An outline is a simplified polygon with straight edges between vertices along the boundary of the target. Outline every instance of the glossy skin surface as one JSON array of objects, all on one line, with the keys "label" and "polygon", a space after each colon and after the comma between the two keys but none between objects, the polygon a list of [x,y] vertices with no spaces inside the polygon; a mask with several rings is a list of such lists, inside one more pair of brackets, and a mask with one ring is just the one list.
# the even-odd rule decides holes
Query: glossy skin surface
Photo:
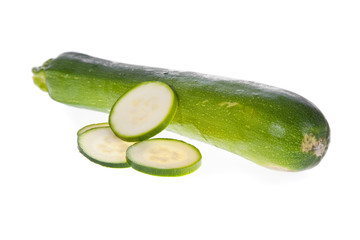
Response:
[{"label": "glossy skin surface", "polygon": [[318,164],[325,154],[330,140],[330,128],[324,116],[316,106],[306,99],[294,93],[281,89],[256,83],[190,72],[180,72],[163,69],[117,63],[77,53],[64,53],[55,59],[47,61],[45,66],[33,69],[35,83],[44,90],[44,83],[51,98],[57,101],[74,106],[108,112],[120,95],[124,94],[127,90],[144,81],[161,81],[169,85],[176,93],[179,101],[177,111],[173,120],[167,129],[176,133],[208,143],[239,155],[265,167],[287,171],[298,171],[310,168]]}]

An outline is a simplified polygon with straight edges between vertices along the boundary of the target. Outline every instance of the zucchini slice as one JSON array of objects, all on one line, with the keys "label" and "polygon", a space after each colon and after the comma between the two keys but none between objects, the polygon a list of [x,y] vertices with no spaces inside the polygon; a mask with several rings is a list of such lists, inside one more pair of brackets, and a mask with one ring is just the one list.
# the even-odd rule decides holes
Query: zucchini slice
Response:
[{"label": "zucchini slice", "polygon": [[131,89],[119,98],[112,107],[109,117],[109,124],[114,133],[120,138],[126,141],[141,141],[152,137],[166,128],[174,117],[177,107],[177,97],[171,88],[165,83],[154,81],[148,81],[140,84]]},{"label": "zucchini slice", "polygon": [[138,171],[152,175],[161,176],[182,176],[193,172],[201,166],[201,152],[194,146],[179,140],[162,138],[158,138],[156,139],[151,139],[136,143],[128,148],[126,155],[127,160],[131,167]]},{"label": "zucchini slice", "polygon": [[77,133],[78,136],[85,132],[86,131],[93,128],[102,127],[107,127],[110,125],[107,122],[105,123],[101,123],[91,124],[84,127],[80,129]]},{"label": "zucchini slice", "polygon": [[130,167],[126,160],[126,151],[129,146],[133,144],[132,142],[126,142],[122,140],[115,136],[110,127],[102,127],[98,126],[87,130],[78,136],[78,148],[81,153],[90,160],[100,165],[108,167],[117,168],[123,168]]}]

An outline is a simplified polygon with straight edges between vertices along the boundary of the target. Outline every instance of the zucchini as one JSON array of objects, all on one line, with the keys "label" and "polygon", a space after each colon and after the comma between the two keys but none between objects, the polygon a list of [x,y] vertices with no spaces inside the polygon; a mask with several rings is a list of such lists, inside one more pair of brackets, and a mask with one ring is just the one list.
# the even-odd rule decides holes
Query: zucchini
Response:
[{"label": "zucchini", "polygon": [[130,167],[126,160],[126,151],[133,143],[124,141],[117,137],[112,131],[110,127],[99,126],[89,125],[87,130],[82,132],[83,133],[78,134],[78,148],[80,152],[87,158],[93,162],[103,166],[115,168],[123,168]]},{"label": "zucchini", "polygon": [[201,152],[194,146],[179,140],[171,139],[164,139],[158,138],[156,139],[151,139],[136,143],[128,148],[126,152],[126,158],[131,167],[138,171],[152,175],[161,176],[182,176],[193,172],[199,168],[201,164]]},{"label": "zucchini", "polygon": [[121,96],[112,107],[109,117],[109,123],[112,130],[117,136],[125,141],[141,141],[149,138],[159,133],[167,127],[173,118],[175,114],[177,106],[177,99],[171,88],[167,84],[160,82],[153,81],[142,83],[136,86]]},{"label": "zucchini", "polygon": [[327,120],[318,108],[312,103],[303,97],[289,91],[257,83],[190,72],[182,72],[156,68],[117,63],[78,53],[68,52],[45,62],[43,66],[33,68],[34,80],[35,84],[49,93],[50,97],[56,101],[73,106],[108,112],[119,97],[131,88],[144,81],[160,81],[169,85],[176,93],[179,103],[176,114],[167,129],[179,134],[208,143],[239,155],[267,168],[288,171],[299,171],[311,168],[317,165],[324,156],[328,148],[330,140],[330,130]]}]

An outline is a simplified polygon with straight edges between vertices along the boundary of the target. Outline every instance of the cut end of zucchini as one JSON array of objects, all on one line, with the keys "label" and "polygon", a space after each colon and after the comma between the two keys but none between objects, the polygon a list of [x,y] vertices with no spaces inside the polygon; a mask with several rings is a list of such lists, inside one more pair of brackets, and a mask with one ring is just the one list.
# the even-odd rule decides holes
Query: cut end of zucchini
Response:
[{"label": "cut end of zucchini", "polygon": [[137,143],[128,148],[126,155],[127,161],[135,170],[152,175],[161,176],[182,176],[194,172],[201,166],[201,153],[197,148],[185,142],[173,139],[162,139],[152,139],[140,142]]},{"label": "cut end of zucchini", "polygon": [[35,85],[36,85],[42,90],[46,92],[48,92],[48,89],[46,83],[46,78],[44,68],[47,67],[52,60],[53,59],[48,59],[43,65],[39,67],[35,67],[32,69],[33,75],[33,81]]},{"label": "cut end of zucchini", "polygon": [[46,80],[45,73],[42,69],[38,68],[33,68],[33,81],[35,85],[36,85],[42,90],[46,92],[48,91],[47,85],[46,84]]},{"label": "cut end of zucchini", "polygon": [[109,116],[109,124],[115,134],[122,139],[126,141],[141,141],[152,137],[166,128],[174,117],[177,107],[177,98],[175,94],[167,84],[160,82],[151,81],[139,84],[120,97],[117,102],[113,106]]},{"label": "cut end of zucchini", "polygon": [[115,136],[110,127],[102,127],[98,126],[96,127],[92,126],[78,136],[78,147],[80,152],[86,157],[90,160],[94,162],[103,166],[117,168],[121,168],[130,167],[126,160],[126,149],[134,143],[123,141],[116,136]]}]

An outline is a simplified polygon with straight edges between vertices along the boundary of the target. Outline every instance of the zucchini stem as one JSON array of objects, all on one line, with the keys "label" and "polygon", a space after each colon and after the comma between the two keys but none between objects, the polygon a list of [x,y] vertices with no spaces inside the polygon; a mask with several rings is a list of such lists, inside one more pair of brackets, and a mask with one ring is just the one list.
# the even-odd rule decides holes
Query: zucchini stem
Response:
[{"label": "zucchini stem", "polygon": [[48,59],[43,65],[39,67],[35,67],[32,69],[33,75],[33,81],[35,85],[36,85],[42,90],[46,92],[48,91],[48,89],[46,83],[45,69],[49,64],[52,60],[53,59]]}]

